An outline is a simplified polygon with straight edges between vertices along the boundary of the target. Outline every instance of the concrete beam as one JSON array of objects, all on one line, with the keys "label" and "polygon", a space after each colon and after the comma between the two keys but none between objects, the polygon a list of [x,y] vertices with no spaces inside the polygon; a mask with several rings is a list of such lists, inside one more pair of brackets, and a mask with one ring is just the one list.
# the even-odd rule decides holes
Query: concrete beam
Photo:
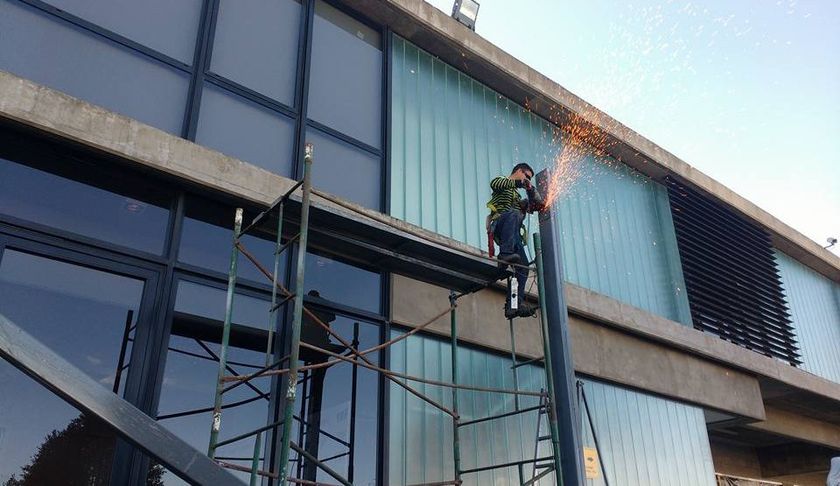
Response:
[{"label": "concrete beam", "polygon": [[673,175],[726,204],[742,215],[767,229],[771,234],[776,247],[808,266],[840,283],[840,258],[725,186],[583,100],[547,77],[460,24],[445,13],[422,0],[343,0],[346,5],[377,22],[388,25],[397,33],[522,105],[552,122],[560,123],[572,116],[579,116],[605,135],[609,139],[607,151],[623,162],[657,180]]},{"label": "concrete beam", "polygon": [[836,425],[771,407],[765,407],[766,417],[763,421],[747,424],[746,427],[787,437],[808,443],[832,448],[840,452],[840,425]]},{"label": "concrete beam", "polygon": [[[755,377],[673,348],[598,324],[590,320],[574,317],[570,321],[574,368],[577,372],[638,389],[757,420],[765,418],[759,384]],[[510,351],[510,335],[509,322],[503,318],[504,292],[488,289],[462,299],[458,307],[459,337],[462,341],[505,352]],[[391,315],[394,323],[412,327],[424,322],[447,307],[448,290],[396,275],[392,277],[391,299],[392,304]],[[518,319],[514,321],[518,353],[526,357],[538,357],[543,353],[538,321],[534,319]],[[449,336],[449,320],[447,315],[434,322],[427,330],[443,337]]]},{"label": "concrete beam", "polygon": [[827,474],[830,467],[830,459],[837,455],[837,451],[824,447],[799,442],[767,447],[757,448],[757,456],[760,462],[763,477],[769,478],[787,476],[812,474],[817,473]]}]

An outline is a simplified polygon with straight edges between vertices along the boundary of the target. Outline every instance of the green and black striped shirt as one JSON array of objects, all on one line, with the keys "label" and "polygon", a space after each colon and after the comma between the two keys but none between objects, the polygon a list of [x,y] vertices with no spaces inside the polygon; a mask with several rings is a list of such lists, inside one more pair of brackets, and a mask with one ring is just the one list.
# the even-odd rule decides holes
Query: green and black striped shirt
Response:
[{"label": "green and black striped shirt", "polygon": [[504,176],[500,176],[491,180],[490,185],[492,192],[491,200],[486,204],[491,213],[491,217],[495,218],[498,215],[513,208],[517,208],[521,200],[520,195],[516,187],[516,181]]}]

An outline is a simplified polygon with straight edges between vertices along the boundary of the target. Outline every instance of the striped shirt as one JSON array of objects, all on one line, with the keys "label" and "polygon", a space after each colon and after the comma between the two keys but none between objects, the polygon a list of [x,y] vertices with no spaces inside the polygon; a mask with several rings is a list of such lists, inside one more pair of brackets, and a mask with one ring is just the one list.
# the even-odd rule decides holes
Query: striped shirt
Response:
[{"label": "striped shirt", "polygon": [[496,217],[500,214],[511,209],[518,208],[521,198],[516,186],[516,181],[504,176],[500,176],[491,180],[490,185],[492,191],[492,195],[490,200],[487,204],[488,209],[490,209],[492,218]]}]

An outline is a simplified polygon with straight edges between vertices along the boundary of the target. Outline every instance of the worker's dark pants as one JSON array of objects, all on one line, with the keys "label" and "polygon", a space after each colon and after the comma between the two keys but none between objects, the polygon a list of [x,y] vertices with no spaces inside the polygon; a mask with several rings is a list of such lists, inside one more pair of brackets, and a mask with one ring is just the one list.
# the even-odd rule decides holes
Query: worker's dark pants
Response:
[{"label": "worker's dark pants", "polygon": [[525,215],[523,212],[517,209],[512,209],[503,213],[495,220],[493,229],[494,239],[499,245],[499,255],[508,254],[519,254],[521,261],[521,266],[514,267],[518,286],[518,293],[520,300],[524,299],[525,288],[529,272],[526,267],[528,264],[528,258],[525,252],[520,231]]}]

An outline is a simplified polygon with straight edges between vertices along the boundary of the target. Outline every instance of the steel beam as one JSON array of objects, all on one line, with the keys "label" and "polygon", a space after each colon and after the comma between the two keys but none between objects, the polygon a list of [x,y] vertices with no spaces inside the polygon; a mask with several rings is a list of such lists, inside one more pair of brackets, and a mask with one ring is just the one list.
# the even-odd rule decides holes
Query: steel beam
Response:
[{"label": "steel beam", "polygon": [[165,427],[91,378],[28,334],[4,316],[0,314],[0,356],[67,402],[78,409],[101,420],[119,436],[159,462],[180,478],[191,484],[242,485],[240,481],[209,458],[173,434]]}]

